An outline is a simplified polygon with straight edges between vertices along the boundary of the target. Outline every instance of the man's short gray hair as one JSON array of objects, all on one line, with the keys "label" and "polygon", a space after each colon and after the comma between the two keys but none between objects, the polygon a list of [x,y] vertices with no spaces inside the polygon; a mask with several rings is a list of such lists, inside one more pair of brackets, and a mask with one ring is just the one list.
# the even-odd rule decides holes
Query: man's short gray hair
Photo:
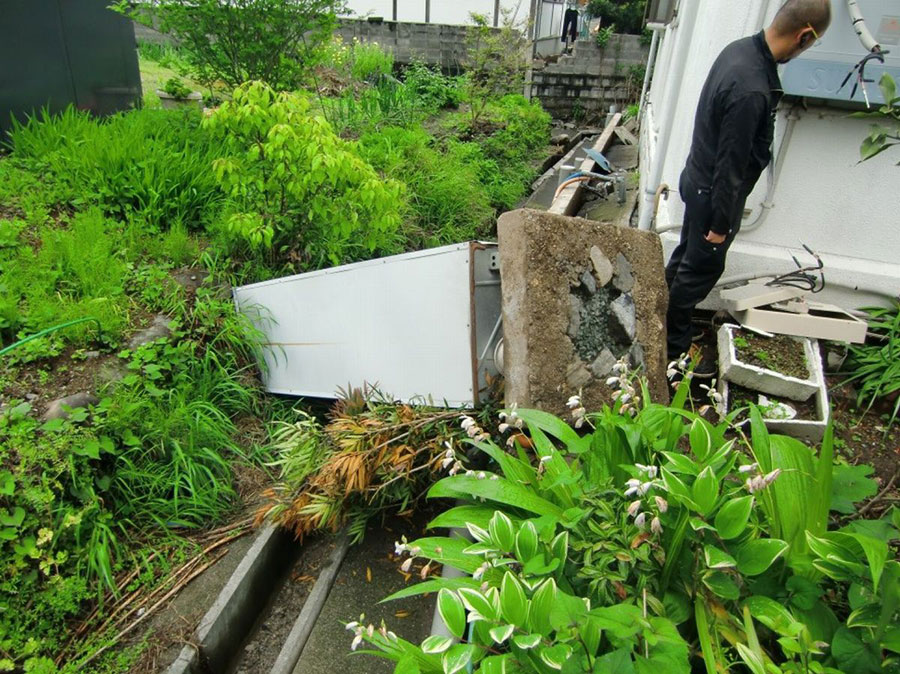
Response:
[{"label": "man's short gray hair", "polygon": [[801,30],[810,24],[819,36],[827,30],[831,22],[831,0],[787,0],[775,16],[773,26],[779,33],[787,35]]}]

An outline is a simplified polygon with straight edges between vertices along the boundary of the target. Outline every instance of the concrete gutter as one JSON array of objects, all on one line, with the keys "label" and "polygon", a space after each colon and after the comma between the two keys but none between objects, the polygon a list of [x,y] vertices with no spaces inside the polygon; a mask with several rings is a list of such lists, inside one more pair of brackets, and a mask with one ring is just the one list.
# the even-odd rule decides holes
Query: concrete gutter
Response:
[{"label": "concrete gutter", "polygon": [[233,657],[265,604],[290,559],[290,555],[286,554],[292,542],[288,533],[272,524],[268,524],[259,531],[254,542],[209,610],[202,619],[194,634],[193,643],[184,646],[177,659],[165,670],[165,674],[198,674],[202,671],[222,672]]},{"label": "concrete gutter", "polygon": [[300,658],[305,646],[328,597],[342,563],[350,546],[349,536],[345,532],[338,539],[335,547],[319,574],[307,599],[284,644],[271,671],[271,674],[291,674]]}]

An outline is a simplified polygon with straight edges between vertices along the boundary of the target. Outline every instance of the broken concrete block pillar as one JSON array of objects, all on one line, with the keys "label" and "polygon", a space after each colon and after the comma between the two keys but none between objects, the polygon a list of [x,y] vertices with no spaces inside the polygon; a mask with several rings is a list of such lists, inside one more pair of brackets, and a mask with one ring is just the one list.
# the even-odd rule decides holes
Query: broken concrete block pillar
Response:
[{"label": "broken concrete block pillar", "polygon": [[653,401],[668,403],[668,390],[665,372],[665,318],[668,294],[664,276],[664,259],[659,237],[654,233],[525,209],[502,214],[498,226],[503,302],[504,358],[506,401],[565,416],[568,396],[580,393],[587,410],[596,410],[611,402],[612,390],[605,384],[617,359],[628,357],[632,368],[639,367],[647,378]]}]

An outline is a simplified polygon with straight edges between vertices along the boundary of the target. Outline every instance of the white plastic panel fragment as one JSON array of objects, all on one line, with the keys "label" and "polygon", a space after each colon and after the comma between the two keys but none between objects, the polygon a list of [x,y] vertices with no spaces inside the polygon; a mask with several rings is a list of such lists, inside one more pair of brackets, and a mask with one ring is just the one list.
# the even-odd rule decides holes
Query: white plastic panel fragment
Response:
[{"label": "white plastic panel fragment", "polygon": [[472,294],[470,270],[471,244],[465,243],[380,259],[249,285],[234,289],[235,304],[266,335],[264,381],[267,391],[281,394],[333,398],[338,389],[369,384],[396,400],[421,402],[430,399],[437,405],[473,405]]}]

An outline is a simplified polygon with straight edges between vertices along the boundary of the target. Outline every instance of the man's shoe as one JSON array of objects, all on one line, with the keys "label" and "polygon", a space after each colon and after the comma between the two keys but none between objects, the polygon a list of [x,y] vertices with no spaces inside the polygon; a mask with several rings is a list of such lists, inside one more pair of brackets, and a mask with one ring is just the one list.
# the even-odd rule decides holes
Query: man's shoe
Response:
[{"label": "man's shoe", "polygon": [[692,344],[688,352],[688,360],[695,363],[692,372],[693,377],[699,379],[711,379],[717,375],[717,365],[711,360],[703,356],[701,347],[696,344]]},{"label": "man's shoe", "polygon": [[[693,362],[692,377],[699,379],[709,379],[717,376],[717,368],[716,363],[702,355],[702,348],[696,344],[692,344],[688,352],[684,357],[684,360],[687,364],[689,368]],[[681,360],[681,356],[674,357],[670,356],[669,360],[677,363]],[[675,365],[677,370],[679,365]],[[681,377],[678,376],[679,382]]]}]

